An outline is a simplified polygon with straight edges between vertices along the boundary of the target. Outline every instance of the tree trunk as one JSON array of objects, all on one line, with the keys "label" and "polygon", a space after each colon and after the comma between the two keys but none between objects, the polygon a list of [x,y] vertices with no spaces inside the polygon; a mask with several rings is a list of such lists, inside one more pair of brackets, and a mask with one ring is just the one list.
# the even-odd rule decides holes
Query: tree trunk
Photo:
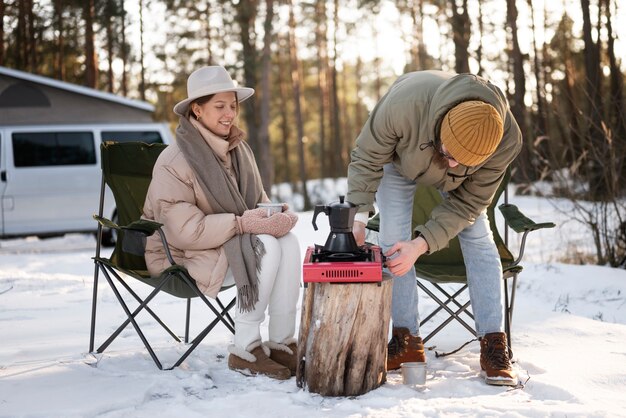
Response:
[{"label": "tree trunk", "polygon": [[457,6],[457,0],[451,0],[452,16],[452,22],[453,39],[455,47],[455,71],[458,73],[469,73],[469,44],[471,32],[470,23],[467,5],[467,0],[462,0],[462,4],[461,7]]},{"label": "tree trunk", "polygon": [[93,24],[95,16],[95,0],[87,0],[84,4],[83,13],[85,25],[85,83],[87,87],[97,88],[98,71],[97,70],[97,60],[94,41],[94,37]]},{"label": "tree trunk", "polygon": [[271,89],[270,84],[271,62],[272,26],[272,22],[274,15],[274,0],[266,0],[266,14],[264,24],[264,43],[261,64],[261,82],[260,86],[261,93],[259,111],[260,121],[258,139],[258,146],[256,158],[259,165],[265,170],[261,172],[263,184],[265,189],[270,196],[271,188],[274,181],[274,166],[272,156],[270,149],[270,139],[269,134]]},{"label": "tree trunk", "polygon": [[36,31],[36,27],[35,16],[33,10],[34,9],[32,0],[27,0],[28,20],[28,42],[29,62],[30,72],[37,73],[37,54],[36,37],[35,35]]},{"label": "tree trunk", "polygon": [[0,66],[4,66],[4,56],[5,52],[4,43],[4,26],[5,6],[4,0],[0,2]]},{"label": "tree trunk", "polygon": [[27,31],[26,26],[26,8],[23,1],[18,1],[17,20],[17,27],[15,41],[15,62],[16,68],[22,70],[26,68],[27,60],[27,48],[26,35]]},{"label": "tree trunk", "polygon": [[113,11],[109,2],[106,8],[107,11],[105,31],[106,30],[107,57],[107,88],[108,92],[113,93],[114,91],[113,57],[114,56],[113,49],[114,41],[113,37],[112,28]]},{"label": "tree trunk", "polygon": [[332,62],[330,65],[331,74],[330,87],[330,102],[331,116],[331,131],[332,149],[330,150],[332,169],[331,167],[333,179],[345,175],[344,171],[345,165],[342,156],[342,149],[339,102],[338,91],[337,63],[338,59],[337,36],[339,22],[338,15],[339,4],[338,0],[334,0],[333,17],[334,24],[333,41],[333,53]]},{"label": "tree trunk", "polygon": [[534,129],[534,139],[547,135],[547,125],[545,109],[545,82],[542,78],[542,65],[539,58],[539,51],[537,45],[535,19],[534,9],[532,0],[527,0],[530,12],[531,20],[531,25],[533,45],[534,63],[534,73],[536,85],[536,103],[537,107],[536,118],[536,123],[533,123]]},{"label": "tree trunk", "polygon": [[610,78],[610,98],[609,105],[610,113],[608,117],[613,139],[611,143],[612,154],[610,160],[619,164],[616,168],[612,186],[614,187],[614,195],[619,194],[621,190],[626,190],[626,186],[617,181],[621,178],[626,178],[626,117],[624,113],[625,104],[623,91],[624,87],[623,75],[620,68],[620,64],[617,60],[614,47],[615,39],[612,28],[611,4],[611,0],[604,0],[605,6],[606,25],[608,42],[607,43],[607,54],[609,58]]},{"label": "tree trunk", "polygon": [[214,63],[215,61],[213,56],[212,39],[212,34],[210,20],[211,22],[211,0],[206,0],[205,7],[206,11],[204,21],[204,27],[206,35],[207,55],[208,53],[207,61],[207,65],[215,65]]},{"label": "tree trunk", "polygon": [[[363,61],[359,55],[355,66],[355,94],[359,97],[362,90],[362,83],[361,83],[363,68]],[[364,112],[362,111],[363,105],[360,100],[356,100],[354,103],[355,114],[357,134],[362,128],[365,122]]]},{"label": "tree trunk", "polygon": [[57,47],[55,53],[56,57],[54,65],[55,67],[55,77],[61,81],[65,81],[65,42],[64,25],[63,12],[64,8],[62,0],[54,0],[54,12],[56,28],[58,32],[57,43],[56,41]]},{"label": "tree trunk", "polygon": [[124,5],[124,0],[120,0],[121,27],[121,51],[122,69],[121,88],[122,94],[125,98],[128,94],[127,75],[127,56],[128,46],[126,42],[126,13]]},{"label": "tree trunk", "polygon": [[[255,22],[257,14],[257,2],[254,0],[240,0],[236,7],[236,19],[241,31],[241,43],[243,48],[242,52],[245,84],[248,86],[253,87],[257,85],[258,63],[258,52],[256,48],[255,27]],[[261,143],[259,130],[260,120],[257,100],[254,95],[252,98],[245,101],[243,105],[245,109],[245,117],[247,129],[248,141],[255,155],[261,155],[263,146]],[[266,165],[267,161],[260,159],[258,165],[263,184],[268,194],[270,193],[270,172],[272,168]]]},{"label": "tree trunk", "polygon": [[140,14],[139,18],[140,22],[140,93],[141,99],[145,101],[146,99],[145,71],[144,44],[144,16],[143,14],[144,0],[139,0],[139,8]]},{"label": "tree trunk", "polygon": [[526,109],[524,101],[526,90],[525,83],[524,62],[524,58],[519,46],[517,24],[517,19],[518,13],[516,5],[516,0],[507,0],[507,23],[509,39],[509,55],[510,71],[513,75],[513,85],[514,91],[509,98],[511,111],[517,122],[521,131],[524,143],[517,165],[520,169],[515,180],[519,182],[530,179],[534,180],[536,175],[532,161],[533,152],[532,147],[533,142],[528,140],[528,136],[526,114]]},{"label": "tree trunk", "polygon": [[[482,4],[479,0],[478,2],[478,21],[479,39],[483,39],[484,35],[484,22]],[[479,42],[478,48],[476,52],[476,58],[478,65],[478,69],[476,74],[482,76],[483,74],[483,47],[482,42]]]},{"label": "tree trunk", "polygon": [[299,362],[296,377],[297,385],[324,396],[358,396],[377,388],[386,381],[386,370],[387,348],[391,304],[392,280],[385,280],[381,284],[369,283],[334,284],[330,283],[309,283],[303,298],[298,347],[298,356]]},{"label": "tree trunk", "polygon": [[319,134],[319,149],[320,179],[329,176],[329,169],[326,156],[326,113],[329,108],[328,83],[327,77],[329,72],[326,17],[326,3],[323,1],[318,1],[315,6],[316,10],[315,16],[316,22],[316,32],[315,36],[318,54],[317,64],[318,74],[318,86],[319,96],[318,100]]},{"label": "tree trunk", "polygon": [[601,85],[600,54],[599,40],[595,42],[592,36],[592,28],[590,16],[590,0],[581,0],[583,23],[584,56],[586,76],[586,87],[588,126],[587,134],[588,138],[587,147],[591,151],[587,166],[589,169],[588,174],[590,198],[595,199],[603,198],[607,192],[603,167],[608,157],[605,134],[604,136],[603,129]]},{"label": "tree trunk", "polygon": [[294,107],[297,135],[299,170],[299,174],[304,202],[303,211],[311,210],[311,204],[307,188],[307,177],[304,144],[304,124],[302,115],[301,92],[301,85],[299,71],[299,64],[297,54],[297,48],[295,32],[295,20],[293,10],[293,2],[289,0],[289,43],[290,61],[292,88],[294,101]]},{"label": "tree trunk", "polygon": [[290,57],[287,55],[283,60],[284,52],[289,50],[289,39],[284,40],[286,45],[281,45],[278,50],[278,55],[279,65],[277,70],[279,90],[280,109],[284,109],[280,114],[281,146],[281,153],[284,166],[284,178],[283,180],[292,184],[292,193],[294,179],[291,173],[291,165],[289,147],[290,132],[287,114],[288,105],[287,100],[289,96],[289,91],[290,87],[288,82],[283,75],[284,73],[283,68],[288,68]]}]

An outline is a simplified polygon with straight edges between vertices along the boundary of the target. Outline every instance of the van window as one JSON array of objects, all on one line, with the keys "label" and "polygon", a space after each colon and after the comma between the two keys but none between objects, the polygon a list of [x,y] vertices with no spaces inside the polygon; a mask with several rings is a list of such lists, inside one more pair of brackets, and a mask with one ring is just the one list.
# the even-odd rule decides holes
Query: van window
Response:
[{"label": "van window", "polygon": [[126,142],[137,141],[147,143],[163,143],[160,133],[157,131],[102,131],[102,141],[109,141]]},{"label": "van window", "polygon": [[95,164],[96,160],[94,139],[91,132],[21,132],[12,134],[13,153],[15,167],[51,166],[66,165],[76,165]]}]

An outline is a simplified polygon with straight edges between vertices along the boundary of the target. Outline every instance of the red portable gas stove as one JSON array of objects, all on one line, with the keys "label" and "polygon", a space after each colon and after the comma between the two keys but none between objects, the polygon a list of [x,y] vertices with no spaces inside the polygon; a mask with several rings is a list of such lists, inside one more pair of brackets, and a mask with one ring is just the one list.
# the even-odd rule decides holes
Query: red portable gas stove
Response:
[{"label": "red portable gas stove", "polygon": [[352,203],[344,200],[344,196],[340,196],[340,201],[327,206],[321,205],[316,205],[312,222],[314,229],[317,230],[316,219],[318,214],[322,212],[328,215],[331,231],[324,246],[316,245],[307,249],[303,264],[303,283],[318,282],[345,283],[382,282],[382,267],[385,259],[379,246],[366,244],[360,247],[356,244],[352,231],[352,226],[358,207]]},{"label": "red portable gas stove", "polygon": [[382,271],[383,257],[380,247],[366,244],[358,249],[358,251],[346,253],[333,252],[327,251],[321,246],[308,247],[305,256],[303,264],[303,280],[305,284],[311,282],[353,283],[370,282],[382,282]]}]

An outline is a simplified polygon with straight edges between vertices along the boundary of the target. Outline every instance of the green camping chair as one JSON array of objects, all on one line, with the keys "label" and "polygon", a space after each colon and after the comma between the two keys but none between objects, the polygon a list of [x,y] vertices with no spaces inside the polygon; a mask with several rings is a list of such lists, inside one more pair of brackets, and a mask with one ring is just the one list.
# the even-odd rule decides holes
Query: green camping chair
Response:
[{"label": "green camping chair", "polygon": [[[191,298],[199,298],[216,316],[193,340],[185,352],[169,369],[179,366],[220,321],[234,334],[234,323],[228,311],[235,305],[235,297],[226,305],[218,298],[213,302],[200,292],[193,279],[184,267],[175,263],[169,251],[165,235],[159,223],[141,219],[143,205],[152,176],[152,169],[159,155],[166,145],[135,142],[118,143],[114,142],[106,142],[101,145],[101,159],[102,177],[99,214],[93,216],[98,222],[98,237],[95,257],[94,286],[92,305],[92,314],[89,351],[94,352],[94,346],[99,273],[102,273],[127,316],[126,320],[116,329],[95,352],[102,353],[128,325],[132,325],[159,369],[163,367],[136,320],[137,314],[144,312],[148,314],[170,334],[175,341],[182,342],[180,337],[173,332],[148,305],[158,293],[164,292],[178,298],[186,299],[186,320],[184,341],[189,344],[189,334]],[[146,237],[159,233],[171,265],[158,277],[151,277],[147,269],[144,259]],[[114,250],[109,258],[102,257],[100,253],[103,228],[109,228],[116,233],[116,241]],[[116,205],[117,223],[102,217],[107,185],[111,189]],[[143,299],[129,286],[131,282],[143,282],[154,289]],[[132,312],[120,292],[120,284],[139,305]]]},{"label": "green camping chair", "polygon": [[[458,238],[454,237],[450,242],[448,247],[432,254],[421,256],[415,264],[418,287],[434,300],[438,306],[431,312],[421,316],[420,327],[432,320],[442,311],[446,318],[436,326],[424,339],[425,343],[442,330],[446,325],[455,320],[476,337],[476,330],[466,320],[474,320],[470,307],[465,266]],[[508,171],[487,210],[490,226],[500,255],[503,271],[505,298],[505,329],[509,343],[511,345],[511,325],[517,279],[518,275],[523,269],[520,263],[524,253],[528,233],[539,229],[555,227],[555,223],[535,223],[521,213],[517,207],[508,203],[508,194],[506,190],[510,176]],[[412,226],[423,225],[429,218],[431,212],[443,199],[439,191],[432,187],[418,186],[414,200]],[[514,257],[508,246],[508,227],[519,233],[523,234],[518,256]],[[504,203],[499,206],[505,221],[505,240],[501,236],[496,224],[494,208],[504,192]],[[378,231],[378,214],[368,222],[367,228],[373,231]],[[451,286],[441,287],[449,283],[458,284],[453,291],[448,290]],[[509,278],[511,281],[509,291]]]}]

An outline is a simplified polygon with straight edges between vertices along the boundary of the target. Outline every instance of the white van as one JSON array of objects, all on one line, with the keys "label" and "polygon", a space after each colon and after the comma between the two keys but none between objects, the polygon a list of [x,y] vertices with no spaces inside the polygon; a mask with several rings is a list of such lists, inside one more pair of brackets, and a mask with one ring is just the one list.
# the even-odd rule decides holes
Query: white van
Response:
[{"label": "white van", "polygon": [[[109,140],[122,141],[140,141],[150,143],[172,143],[172,133],[166,124],[143,123],[135,124],[67,125],[38,125],[0,126],[0,238],[20,237],[34,235],[42,237],[55,236],[72,232],[97,232],[97,223],[91,216],[98,212],[101,181],[100,158],[100,142]],[[112,194],[105,199],[108,204],[104,209],[104,216],[115,219],[115,210]],[[109,232],[102,241],[108,245],[113,243]]]}]

